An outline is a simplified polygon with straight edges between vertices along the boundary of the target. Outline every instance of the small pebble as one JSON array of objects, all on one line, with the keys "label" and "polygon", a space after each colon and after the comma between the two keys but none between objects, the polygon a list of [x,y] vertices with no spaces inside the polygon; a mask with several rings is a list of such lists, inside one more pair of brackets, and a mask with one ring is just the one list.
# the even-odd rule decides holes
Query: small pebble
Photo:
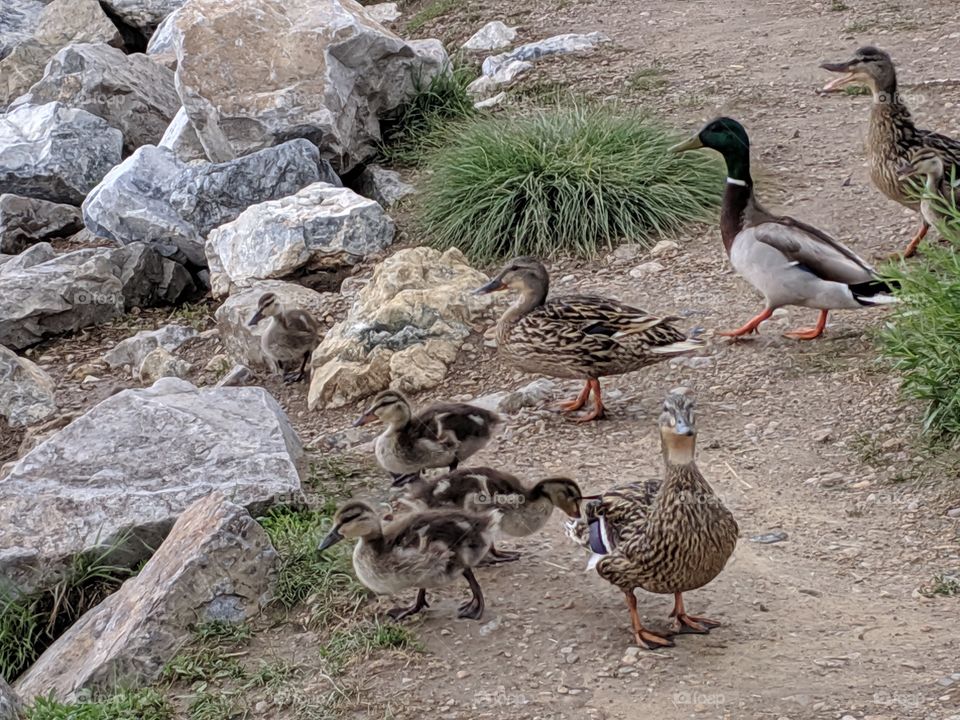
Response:
[{"label": "small pebble", "polygon": [[784,541],[788,539],[788,534],[782,530],[776,530],[771,532],[763,534],[752,536],[749,541],[762,544],[772,544]]}]

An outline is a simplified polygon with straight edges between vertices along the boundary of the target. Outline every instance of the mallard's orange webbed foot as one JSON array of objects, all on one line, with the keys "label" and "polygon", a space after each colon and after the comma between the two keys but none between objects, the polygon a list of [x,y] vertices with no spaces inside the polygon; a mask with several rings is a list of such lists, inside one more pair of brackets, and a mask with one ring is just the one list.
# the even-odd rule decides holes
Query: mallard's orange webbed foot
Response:
[{"label": "mallard's orange webbed foot", "polygon": [[638,646],[647,650],[655,650],[664,647],[673,647],[674,643],[669,638],[658,635],[645,629],[640,620],[637,608],[636,598],[632,591],[625,591],[625,598],[631,617],[631,622],[634,632],[634,638]]},{"label": "mallard's orange webbed foot", "polygon": [[711,629],[721,626],[720,622],[712,619],[701,617],[688,615],[685,611],[682,593],[675,593],[675,606],[669,617],[674,618],[671,628],[671,632],[675,634],[685,634],[689,633],[700,634],[707,634]]},{"label": "mallard's orange webbed foot", "polygon": [[804,328],[784,333],[785,337],[798,340],[811,340],[820,337],[823,333],[827,322],[828,310],[821,310],[816,326],[812,328]]},{"label": "mallard's orange webbed foot", "polygon": [[576,399],[561,404],[558,409],[561,412],[566,413],[580,410],[586,403],[589,398],[591,387],[590,381],[588,379],[585,383],[584,387]]},{"label": "mallard's orange webbed foot", "polygon": [[751,333],[758,332],[758,328],[760,324],[772,316],[773,309],[767,308],[744,325],[732,331],[725,331],[716,333],[720,336],[735,338],[742,337]]},{"label": "mallard's orange webbed foot", "polygon": [[592,392],[594,399],[594,404],[593,409],[589,412],[576,418],[576,423],[583,423],[598,419],[603,418],[605,414],[605,408],[602,401],[601,389],[600,384],[598,379],[590,379],[588,382],[588,387]]}]

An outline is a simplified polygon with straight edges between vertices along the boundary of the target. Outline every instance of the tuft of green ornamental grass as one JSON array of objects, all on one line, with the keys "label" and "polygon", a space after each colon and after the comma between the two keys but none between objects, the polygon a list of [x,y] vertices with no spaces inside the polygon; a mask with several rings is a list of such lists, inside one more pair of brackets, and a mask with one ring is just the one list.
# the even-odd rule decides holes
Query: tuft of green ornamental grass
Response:
[{"label": "tuft of green ornamental grass", "polygon": [[413,93],[408,101],[382,118],[381,125],[383,139],[380,146],[380,153],[389,164],[407,167],[419,166],[430,149],[437,145],[444,130],[451,124],[477,115],[473,102],[465,89],[477,74],[467,66],[455,62],[448,71],[439,73],[429,80],[416,76],[413,80]]},{"label": "tuft of green ornamental grass", "polygon": [[519,255],[548,256],[571,255],[588,257],[626,240],[646,245],[658,237],[671,235],[688,223],[710,219],[721,198],[723,170],[719,157],[706,153],[671,154],[667,149],[680,138],[644,114],[603,106],[548,109],[520,118],[481,118],[455,126],[427,163],[428,174],[419,205],[420,221],[432,244],[439,248],[457,247],[473,260],[486,263]]},{"label": "tuft of green ornamental grass", "polygon": [[155,689],[146,688],[138,690],[120,690],[114,694],[97,699],[81,699],[74,703],[64,704],[50,699],[38,698],[25,712],[26,720],[172,720],[173,711],[166,699]]},{"label": "tuft of green ornamental grass", "polygon": [[939,205],[948,218],[938,229],[945,243],[926,241],[915,259],[885,269],[885,275],[900,285],[896,293],[900,301],[880,335],[881,350],[901,376],[901,387],[904,394],[925,404],[923,427],[926,434],[947,440],[954,445],[960,437],[960,210],[955,201],[940,200]]}]

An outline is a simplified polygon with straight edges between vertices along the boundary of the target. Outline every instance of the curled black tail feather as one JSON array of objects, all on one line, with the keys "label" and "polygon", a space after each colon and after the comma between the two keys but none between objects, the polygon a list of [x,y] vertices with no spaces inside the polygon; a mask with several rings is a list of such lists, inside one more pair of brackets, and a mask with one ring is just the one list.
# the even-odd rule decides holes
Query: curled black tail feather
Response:
[{"label": "curled black tail feather", "polygon": [[888,303],[896,301],[893,295],[894,291],[900,288],[900,283],[896,281],[886,281],[877,279],[865,282],[852,284],[848,285],[855,300],[862,305],[868,305]]}]

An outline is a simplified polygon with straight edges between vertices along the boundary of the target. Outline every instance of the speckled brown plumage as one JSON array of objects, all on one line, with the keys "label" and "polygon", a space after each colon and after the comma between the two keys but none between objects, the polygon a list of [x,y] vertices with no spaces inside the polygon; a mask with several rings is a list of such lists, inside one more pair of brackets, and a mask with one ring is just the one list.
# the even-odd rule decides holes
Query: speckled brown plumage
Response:
[{"label": "speckled brown plumage", "polygon": [[[630,610],[637,644],[649,649],[672,645],[671,641],[644,628],[638,616],[634,590],[640,588],[654,593],[675,594],[674,631],[703,633],[720,623],[687,615],[683,605],[682,593],[705,586],[720,573],[734,550],[739,532],[738,524],[698,469],[694,457],[696,435],[692,399],[684,392],[672,392],[666,399],[660,421],[661,441],[665,464],[664,479],[635,482],[615,487],[583,505],[583,518],[569,526],[569,533],[574,540],[591,548],[595,554],[591,562],[600,576],[623,591]],[[591,530],[599,534],[600,540],[591,537]]]}]

